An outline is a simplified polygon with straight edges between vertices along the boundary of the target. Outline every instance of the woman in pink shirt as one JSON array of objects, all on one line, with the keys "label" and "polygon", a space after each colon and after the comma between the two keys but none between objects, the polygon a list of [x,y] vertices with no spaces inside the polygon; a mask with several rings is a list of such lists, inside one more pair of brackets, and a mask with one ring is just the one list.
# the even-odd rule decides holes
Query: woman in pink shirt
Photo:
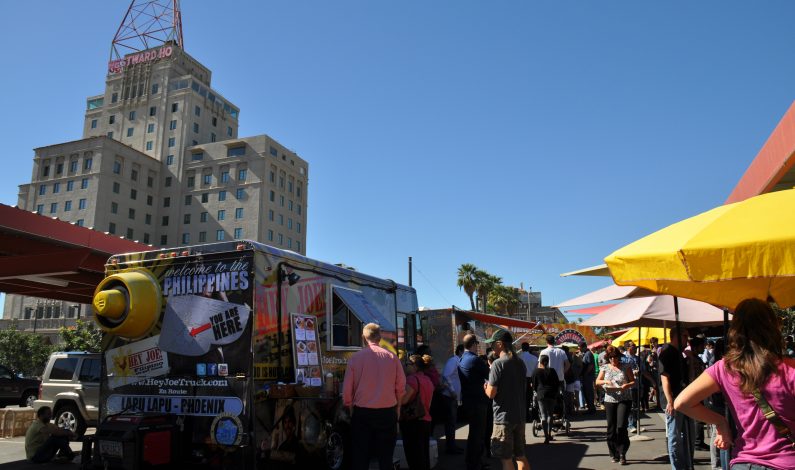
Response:
[{"label": "woman in pink shirt", "polygon": [[406,368],[406,392],[403,396],[401,403],[406,404],[411,403],[419,393],[419,399],[425,413],[421,418],[409,420],[400,419],[400,429],[405,456],[410,470],[430,470],[429,442],[431,431],[431,420],[430,409],[434,386],[430,379],[424,372],[434,363],[432,357],[428,355],[421,356],[416,354],[410,356]]},{"label": "woman in pink shirt", "polygon": [[[728,346],[725,357],[706,370],[677,397],[674,405],[676,410],[702,422],[717,425],[715,444],[722,450],[732,446],[731,466],[732,470],[766,470],[795,470],[795,445],[786,437],[782,436],[764,415],[752,394],[758,389],[792,434],[795,429],[795,359],[785,358],[779,317],[766,302],[756,299],[746,299],[738,305],[728,332]],[[719,391],[723,393],[736,425],[737,433],[734,439],[726,419],[702,405],[702,400]]]}]

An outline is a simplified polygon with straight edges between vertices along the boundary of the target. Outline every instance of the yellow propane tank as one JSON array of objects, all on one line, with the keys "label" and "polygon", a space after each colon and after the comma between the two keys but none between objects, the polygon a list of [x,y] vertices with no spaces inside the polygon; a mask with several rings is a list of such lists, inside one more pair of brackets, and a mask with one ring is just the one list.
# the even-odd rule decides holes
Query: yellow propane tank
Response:
[{"label": "yellow propane tank", "polygon": [[159,284],[155,278],[146,270],[135,269],[114,274],[107,277],[97,286],[93,297],[94,319],[101,329],[108,333],[128,339],[134,339],[142,337],[154,327],[160,315],[162,300],[162,295]]}]

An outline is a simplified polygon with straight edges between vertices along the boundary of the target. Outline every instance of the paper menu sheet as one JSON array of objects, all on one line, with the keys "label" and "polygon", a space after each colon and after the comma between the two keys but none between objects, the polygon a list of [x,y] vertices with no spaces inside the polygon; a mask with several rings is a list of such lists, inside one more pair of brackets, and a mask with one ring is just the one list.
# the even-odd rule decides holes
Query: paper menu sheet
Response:
[{"label": "paper menu sheet", "polygon": [[319,338],[317,331],[317,318],[313,315],[293,314],[291,316],[292,349],[294,361],[295,377],[296,382],[303,382],[304,385],[311,386],[322,386],[323,376]]}]

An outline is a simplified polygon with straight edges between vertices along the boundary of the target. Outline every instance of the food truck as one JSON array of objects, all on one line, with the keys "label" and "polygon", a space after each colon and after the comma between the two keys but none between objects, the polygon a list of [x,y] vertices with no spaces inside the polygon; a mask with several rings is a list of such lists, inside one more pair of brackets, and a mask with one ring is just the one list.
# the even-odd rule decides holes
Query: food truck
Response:
[{"label": "food truck", "polygon": [[[517,351],[523,342],[527,342],[532,346],[546,347],[546,335],[555,336],[555,344],[578,344],[583,340],[589,344],[599,340],[591,327],[575,324],[544,323],[521,320],[517,318],[482,313],[452,307],[443,309],[428,309],[420,311],[421,328],[429,341],[436,365],[441,370],[457,344],[462,343],[465,335],[471,333],[482,339],[491,337],[495,330],[502,328],[511,332]],[[480,355],[485,353],[486,346],[482,341],[478,346]]]},{"label": "food truck", "polygon": [[93,302],[95,322],[103,329],[103,370],[100,391],[100,422],[94,442],[94,461],[112,468],[134,468],[130,462],[191,464],[212,468],[343,468],[349,455],[349,417],[341,402],[341,386],[348,358],[362,347],[362,326],[373,321],[382,327],[383,345],[402,357],[416,346],[418,326],[416,293],[413,288],[251,241],[236,241],[112,256],[106,266],[106,277],[97,287]]}]

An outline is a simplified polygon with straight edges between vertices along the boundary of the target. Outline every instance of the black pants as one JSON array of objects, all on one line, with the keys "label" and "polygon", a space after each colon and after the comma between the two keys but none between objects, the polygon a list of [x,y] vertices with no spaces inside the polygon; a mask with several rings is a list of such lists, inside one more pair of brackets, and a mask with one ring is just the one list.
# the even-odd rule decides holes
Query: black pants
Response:
[{"label": "black pants", "polygon": [[389,470],[393,469],[392,462],[397,435],[397,413],[396,408],[389,408],[375,409],[354,407],[351,423],[352,441],[352,470],[368,470],[370,457],[374,453],[378,461],[380,470]]},{"label": "black pants", "polygon": [[619,458],[625,456],[629,447],[630,443],[627,429],[629,414],[632,408],[632,401],[623,401],[618,403],[612,403],[606,402],[604,403],[607,421],[607,443],[611,456]]},{"label": "black pants", "polygon": [[50,436],[45,442],[37,451],[30,460],[36,463],[46,463],[53,459],[58,451],[60,451],[61,455],[68,457],[73,456],[73,452],[69,445],[69,438],[65,436]]},{"label": "black pants", "polygon": [[446,450],[450,450],[456,448],[455,439],[455,433],[457,425],[457,420],[458,402],[457,398],[453,398],[445,395],[443,396],[445,412],[446,412],[445,421]]},{"label": "black pants", "polygon": [[484,450],[484,437],[486,430],[487,415],[492,413],[487,402],[473,404],[467,403],[464,404],[468,419],[469,431],[465,456],[466,466],[467,470],[480,470],[482,465],[482,458]]},{"label": "black pants", "polygon": [[407,463],[410,470],[430,470],[430,455],[429,446],[431,427],[431,422],[418,419],[416,420],[400,421],[400,430],[403,443],[403,447]]}]

